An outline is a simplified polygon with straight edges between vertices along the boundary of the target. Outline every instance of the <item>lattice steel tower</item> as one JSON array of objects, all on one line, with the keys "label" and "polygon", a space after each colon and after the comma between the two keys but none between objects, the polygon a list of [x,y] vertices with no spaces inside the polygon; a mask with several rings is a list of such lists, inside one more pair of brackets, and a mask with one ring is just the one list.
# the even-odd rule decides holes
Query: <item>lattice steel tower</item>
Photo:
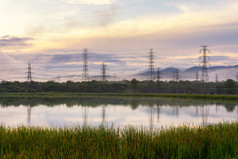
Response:
[{"label": "lattice steel tower", "polygon": [[176,68],[173,72],[173,78],[175,81],[179,81],[180,76],[179,75],[179,70],[177,69]]},{"label": "lattice steel tower", "polygon": [[218,74],[216,74],[215,79],[216,84],[218,81]]},{"label": "lattice steel tower", "polygon": [[203,60],[202,61],[200,64],[202,64],[203,68],[202,66],[201,81],[202,82],[208,82],[209,80],[208,71],[208,67],[209,63],[207,62],[208,58],[210,61],[210,57],[208,55],[207,57],[207,52],[210,53],[210,50],[206,48],[209,46],[204,46],[206,45],[200,47],[204,48],[200,50],[200,53],[204,54],[199,58]]},{"label": "lattice steel tower", "polygon": [[157,68],[157,82],[160,82],[161,77],[160,68]]},{"label": "lattice steel tower", "polygon": [[150,80],[154,80],[155,78],[154,63],[154,54],[153,49],[150,49],[149,56],[149,63],[148,78]]},{"label": "lattice steel tower", "polygon": [[86,81],[89,80],[88,67],[88,50],[86,49],[83,50],[83,56],[82,54],[83,60],[83,67],[82,80]]},{"label": "lattice steel tower", "polygon": [[236,82],[238,82],[238,72],[236,72]]},{"label": "lattice steel tower", "polygon": [[29,62],[28,66],[27,70],[28,68],[27,75],[28,73],[27,78],[27,82],[31,82],[32,81],[31,70],[31,62],[30,64]]},{"label": "lattice steel tower", "polygon": [[196,81],[199,81],[199,74],[197,70],[196,75]]},{"label": "lattice steel tower", "polygon": [[102,67],[101,72],[102,70],[101,74],[102,72],[102,81],[106,81],[106,66],[103,62]]}]

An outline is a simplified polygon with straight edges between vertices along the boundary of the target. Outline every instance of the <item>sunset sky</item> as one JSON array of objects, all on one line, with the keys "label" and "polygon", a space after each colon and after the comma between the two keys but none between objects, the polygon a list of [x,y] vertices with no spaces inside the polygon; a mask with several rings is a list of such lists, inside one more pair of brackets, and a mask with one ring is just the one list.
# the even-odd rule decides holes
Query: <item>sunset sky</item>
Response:
[{"label": "sunset sky", "polygon": [[0,80],[14,77],[3,71],[14,71],[9,73],[18,77],[15,78],[25,78],[27,63],[32,63],[33,71],[33,77],[45,79],[52,79],[58,76],[82,74],[82,50],[87,47],[89,51],[89,75],[99,75],[102,62],[106,63],[108,67],[108,73],[112,75],[132,75],[147,69],[149,49],[153,48],[156,56],[155,61],[155,66],[160,68],[173,67],[177,67],[183,69],[193,66],[198,66],[199,62],[199,51],[201,45],[209,45],[212,66],[221,65],[238,65],[238,0],[164,0],[0,0],[0,51],[1,75]]}]

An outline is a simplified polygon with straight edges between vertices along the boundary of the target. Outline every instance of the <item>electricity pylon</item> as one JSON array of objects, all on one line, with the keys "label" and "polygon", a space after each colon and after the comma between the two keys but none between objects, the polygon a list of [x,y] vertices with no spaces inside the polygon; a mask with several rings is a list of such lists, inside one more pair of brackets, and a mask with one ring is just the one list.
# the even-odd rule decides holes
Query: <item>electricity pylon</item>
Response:
[{"label": "electricity pylon", "polygon": [[160,82],[161,76],[160,68],[157,68],[157,82]]},{"label": "electricity pylon", "polygon": [[179,74],[179,70],[177,69],[176,68],[173,72],[173,77],[174,81],[177,81],[178,82],[180,77]]},{"label": "electricity pylon", "polygon": [[82,80],[84,81],[88,81],[89,80],[88,67],[88,50],[86,49],[84,49],[82,57],[83,57],[83,67]]},{"label": "electricity pylon", "polygon": [[204,45],[200,47],[202,47],[202,50],[201,48],[200,53],[204,54],[199,58],[203,60],[202,61],[200,64],[202,64],[203,68],[202,66],[201,81],[202,82],[208,82],[209,80],[208,71],[208,67],[209,63],[207,61],[208,58],[210,61],[210,57],[208,55],[207,57],[207,52],[210,53],[210,50],[206,48],[209,47]]},{"label": "electricity pylon", "polygon": [[238,71],[236,74],[236,80],[238,83]]},{"label": "electricity pylon", "polygon": [[28,68],[27,75],[28,73],[27,78],[27,82],[31,82],[32,80],[32,78],[31,73],[32,75],[31,70],[31,62],[30,64],[29,62],[28,66],[27,70]]},{"label": "electricity pylon", "polygon": [[199,74],[197,70],[196,75],[196,81],[199,81]]},{"label": "electricity pylon", "polygon": [[218,74],[216,74],[215,81],[217,84],[218,80]]},{"label": "electricity pylon", "polygon": [[148,79],[152,81],[153,80],[155,79],[154,62],[154,54],[153,49],[150,49],[149,56],[149,64],[148,75]]},{"label": "electricity pylon", "polygon": [[102,72],[102,81],[106,81],[106,66],[103,62],[102,67],[101,72],[102,70],[101,74]]}]

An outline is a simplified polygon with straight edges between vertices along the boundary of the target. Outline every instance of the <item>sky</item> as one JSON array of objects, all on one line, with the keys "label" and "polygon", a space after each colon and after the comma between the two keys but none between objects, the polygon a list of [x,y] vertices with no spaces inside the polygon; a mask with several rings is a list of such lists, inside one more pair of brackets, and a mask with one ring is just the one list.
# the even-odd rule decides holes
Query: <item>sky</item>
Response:
[{"label": "sky", "polygon": [[[210,62],[212,66],[223,65],[221,66],[237,65],[238,57],[238,47],[237,43],[238,37],[238,1],[236,0],[166,0],[72,0],[0,0],[0,52],[1,56],[0,61],[0,80],[26,79],[26,69],[29,62],[32,66],[32,76],[38,80],[52,80],[61,77],[57,80],[79,80],[82,73],[82,55],[83,49],[87,48],[89,52],[89,76],[95,76],[100,75],[102,62],[107,65],[107,73],[112,76],[124,78],[147,70],[149,49],[154,49],[155,57],[154,62],[156,68],[176,67],[182,69],[199,65],[199,60],[201,45],[209,45],[211,61]],[[76,75],[73,79],[62,79],[63,76]]]}]

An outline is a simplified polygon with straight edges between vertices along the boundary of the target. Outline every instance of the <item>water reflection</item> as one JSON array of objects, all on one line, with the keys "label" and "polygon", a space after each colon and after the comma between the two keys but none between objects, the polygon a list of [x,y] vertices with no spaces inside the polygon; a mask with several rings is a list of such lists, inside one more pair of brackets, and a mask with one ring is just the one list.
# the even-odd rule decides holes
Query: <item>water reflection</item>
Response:
[{"label": "water reflection", "polygon": [[106,111],[106,105],[102,105],[102,125],[105,125]]},{"label": "water reflection", "polygon": [[216,105],[216,113],[218,113],[220,106],[218,105]]},{"label": "water reflection", "polygon": [[202,125],[205,126],[208,124],[209,109],[209,107],[204,105],[200,107],[202,120]]},{"label": "water reflection", "polygon": [[27,117],[28,121],[27,119],[28,122],[28,125],[30,125],[31,115],[31,107],[29,106],[27,106],[27,113],[28,119]]},{"label": "water reflection", "polygon": [[149,127],[150,131],[152,131],[154,127],[154,106],[150,105],[149,106],[149,112],[148,110],[149,118]]},{"label": "water reflection", "polygon": [[160,108],[157,104],[157,121],[159,124],[160,118]]},{"label": "water reflection", "polygon": [[173,114],[177,116],[178,118],[179,114],[179,107],[178,106],[174,106],[173,109]]},{"label": "water reflection", "polygon": [[196,116],[200,116],[199,115],[198,109],[200,108],[196,107]]},{"label": "water reflection", "polygon": [[85,126],[85,128],[88,124],[88,107],[84,106],[86,107],[82,107],[83,121],[83,126]]},{"label": "water reflection", "polygon": [[[223,121],[238,121],[238,105],[234,102],[228,102],[204,100],[188,100],[164,98],[153,98],[149,99],[137,98],[55,98],[0,98],[0,123],[10,126],[20,125],[39,126],[43,125],[58,126],[70,126],[74,125],[89,126],[97,126],[101,125],[108,126],[123,126],[127,125],[138,126],[144,126],[151,130],[163,126],[170,126],[187,124],[200,125],[206,126],[211,123],[217,123]],[[31,112],[34,107],[34,113]],[[28,116],[25,119],[24,116]]]}]

